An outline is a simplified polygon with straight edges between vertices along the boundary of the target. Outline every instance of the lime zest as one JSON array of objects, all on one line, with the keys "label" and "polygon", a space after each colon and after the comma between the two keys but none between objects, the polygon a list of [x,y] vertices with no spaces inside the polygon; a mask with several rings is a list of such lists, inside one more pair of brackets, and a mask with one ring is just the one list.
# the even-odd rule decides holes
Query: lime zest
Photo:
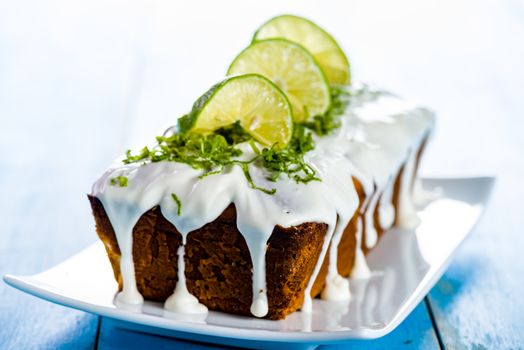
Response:
[{"label": "lime zest", "polygon": [[128,185],[128,178],[120,175],[121,176],[117,176],[110,179],[110,184],[113,185],[117,185],[120,187],[127,187]]},{"label": "lime zest", "polygon": [[176,203],[177,207],[177,215],[180,216],[181,214],[182,204],[179,198],[175,193],[171,193],[171,196],[175,203]]},{"label": "lime zest", "polygon": [[[345,87],[332,87],[331,91],[333,100],[332,108],[325,114],[321,116],[316,116],[312,122],[294,124],[291,140],[285,148],[281,149],[273,145],[269,147],[260,147],[252,136],[243,129],[238,121],[230,125],[218,129],[212,134],[203,135],[190,132],[182,133],[180,132],[156,137],[157,145],[151,149],[144,147],[135,155],[128,149],[123,164],[138,163],[146,164],[150,162],[169,161],[184,163],[195,169],[201,169],[205,172],[198,178],[202,179],[209,176],[221,173],[231,166],[239,166],[242,170],[250,187],[271,195],[277,192],[275,188],[270,189],[258,186],[254,183],[249,170],[249,166],[260,166],[268,171],[267,180],[276,181],[282,174],[298,183],[306,184],[312,181],[320,181],[315,171],[304,159],[304,155],[315,148],[313,133],[322,136],[331,132],[341,125],[339,118],[344,112],[350,102],[351,94]],[[246,161],[236,159],[243,153],[236,145],[247,141],[256,156]],[[127,177],[121,176],[110,180],[112,184],[118,184],[121,180],[127,187]]]},{"label": "lime zest", "polygon": [[[129,149],[126,153],[126,157],[123,161],[124,164],[139,163],[143,165],[163,161],[171,161],[184,163],[195,169],[205,170],[200,179],[221,173],[229,166],[240,166],[251,188],[261,191],[270,195],[276,193],[276,189],[269,189],[258,186],[254,183],[249,170],[250,165],[263,167],[268,173],[267,180],[276,181],[280,175],[284,175],[298,183],[306,184],[311,181],[319,181],[313,168],[305,162],[304,155],[315,147],[311,131],[300,125],[296,125],[291,140],[286,148],[282,149],[275,145],[260,148],[252,137],[248,141],[256,155],[247,161],[236,159],[244,153],[236,146],[241,142],[246,142],[245,137],[251,137],[245,134],[242,139],[234,135],[239,131],[234,128],[226,128],[218,130],[216,134],[203,135],[192,133],[175,133],[171,135],[157,137],[157,145],[151,149],[144,147],[137,154],[133,154]],[[237,141],[228,142],[228,139]]]},{"label": "lime zest", "polygon": [[[256,186],[250,172],[250,166],[262,167],[267,173],[266,179],[275,183],[282,175],[296,182],[306,184],[312,181],[320,181],[314,168],[305,161],[304,155],[315,148],[313,133],[322,136],[330,133],[341,125],[340,117],[349,103],[351,94],[342,84],[350,83],[349,62],[335,40],[325,31],[309,20],[291,15],[282,15],[269,20],[255,32],[252,44],[241,52],[233,61],[228,70],[228,74],[248,73],[231,76],[213,86],[195,101],[190,112],[178,119],[177,128],[170,128],[171,133],[156,137],[157,143],[153,148],[144,147],[135,155],[128,149],[123,164],[135,163],[144,164],[165,161],[184,163],[197,170],[203,170],[200,179],[222,173],[231,167],[238,166],[242,171],[250,187],[270,195],[276,194],[276,189]],[[288,25],[307,25],[320,42],[308,43],[293,37],[296,32],[276,38],[264,36],[262,31],[282,20]],[[286,54],[291,68],[258,58],[256,50],[264,46],[269,50],[264,53],[276,58]],[[239,159],[243,152],[237,145],[248,142],[255,155],[247,160]],[[109,180],[112,185],[128,186],[128,177],[118,176]],[[327,66],[329,59],[342,62],[333,78],[333,70]],[[322,56],[318,46],[327,45],[330,49],[331,58]],[[171,194],[177,206],[177,214],[181,215],[182,204],[176,193]],[[240,63],[241,59],[246,59],[246,72]],[[305,72],[311,73],[312,79],[304,80]],[[315,91],[309,95],[302,92],[308,89]]]},{"label": "lime zest", "polygon": [[340,116],[344,113],[350,101],[350,94],[348,90],[340,86],[331,86],[332,106],[325,114],[316,116],[312,120],[300,123],[303,126],[314,131],[317,135],[322,136],[330,133],[341,126]]}]

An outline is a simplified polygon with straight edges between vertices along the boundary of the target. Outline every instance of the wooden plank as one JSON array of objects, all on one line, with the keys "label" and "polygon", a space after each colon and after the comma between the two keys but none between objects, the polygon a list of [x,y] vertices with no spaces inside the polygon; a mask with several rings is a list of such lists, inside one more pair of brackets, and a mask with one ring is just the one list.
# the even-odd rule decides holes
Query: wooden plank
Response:
[{"label": "wooden plank", "polygon": [[[421,302],[401,325],[391,333],[384,337],[376,340],[351,341],[341,345],[322,346],[318,349],[345,349],[345,348],[370,350],[377,349],[401,349],[405,350],[414,349],[439,349],[437,337],[428,314],[425,302]],[[102,318],[98,345],[98,349],[105,350],[119,349],[123,348],[128,349],[141,349],[147,347],[151,347],[157,349],[178,348],[199,349],[214,349],[222,347],[213,344],[195,343],[199,341],[198,335],[194,337],[195,342],[188,342],[183,340],[158,336],[142,333],[135,332],[116,327],[110,319]]]},{"label": "wooden plank", "polygon": [[522,257],[524,217],[516,214],[513,208],[520,207],[524,192],[521,185],[522,177],[507,175],[497,183],[492,202],[484,219],[472,235],[464,244],[445,275],[433,289],[429,296],[430,304],[444,344],[448,349],[524,349],[524,301],[522,297],[524,289],[524,261]]},{"label": "wooden plank", "polygon": [[202,350],[227,348],[210,344],[198,343],[198,338],[195,338],[195,342],[186,341],[178,339],[171,338],[136,332],[117,327],[112,320],[105,317],[101,319],[100,334],[98,340],[97,350],[110,350],[125,349],[129,350],[149,348],[154,349],[183,349]]},{"label": "wooden plank", "polygon": [[[442,93],[447,98],[437,101],[440,111],[438,123],[442,134],[434,146],[432,169],[441,173],[455,168],[467,173],[490,170],[498,176],[497,182],[484,218],[460,249],[446,273],[429,295],[430,304],[444,345],[450,349],[524,349],[524,261],[523,255],[524,239],[523,231],[524,221],[522,206],[524,195],[523,181],[524,167],[524,139],[521,134],[524,129],[524,101],[521,96],[524,89],[524,47],[513,43],[524,42],[524,14],[522,6],[517,6],[512,2],[500,2],[494,7],[485,1],[468,7],[467,13],[454,12],[446,22],[446,29],[457,33],[456,39],[463,43],[469,43],[460,54],[453,56],[454,66],[468,69],[449,71],[446,77],[453,77],[458,84],[450,89],[456,94]],[[458,31],[466,17],[470,19],[466,30]],[[426,77],[427,81],[437,82],[439,77]],[[444,62],[442,66],[451,66],[451,62]],[[480,59],[471,60],[474,55]],[[441,94],[435,90],[435,97]]]},{"label": "wooden plank", "polygon": [[[4,200],[0,205],[0,210],[3,214],[0,224],[2,235],[0,242],[0,273],[30,274],[52,265],[78,250],[94,239],[89,234],[76,232],[81,223],[77,221],[81,215],[82,210],[69,207],[66,215],[64,207],[73,202],[71,196],[61,191],[50,190],[48,183],[53,180],[47,175],[42,175],[40,167],[25,166],[19,168],[10,165],[8,173],[3,172],[0,188]],[[0,349],[24,349],[33,347],[54,348],[67,344],[80,349],[93,348],[97,325],[97,317],[49,303],[17,291],[3,283],[0,284]],[[52,173],[55,169],[51,167],[47,170]]]}]

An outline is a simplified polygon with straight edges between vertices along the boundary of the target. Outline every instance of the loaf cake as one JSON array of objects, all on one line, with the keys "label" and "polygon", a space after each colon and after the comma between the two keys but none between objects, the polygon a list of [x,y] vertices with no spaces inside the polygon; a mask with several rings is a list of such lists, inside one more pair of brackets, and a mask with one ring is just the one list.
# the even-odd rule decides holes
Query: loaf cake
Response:
[{"label": "loaf cake", "polygon": [[[261,147],[271,156],[272,147],[264,147],[257,138],[235,140],[226,134],[229,149],[236,149],[225,166],[202,168],[186,161],[173,160],[164,152],[179,152],[166,146],[167,142],[183,132],[184,124],[168,129],[153,148],[137,153],[130,152],[111,167],[94,185],[89,198],[96,224],[96,230],[107,251],[119,289],[116,302],[138,304],[145,299],[164,303],[166,309],[181,313],[201,313],[208,309],[249,316],[282,319],[294,311],[311,312],[313,297],[334,301],[350,299],[349,278],[366,278],[370,274],[365,255],[376,246],[382,235],[391,227],[415,227],[418,222],[413,196],[419,162],[434,123],[433,114],[387,92],[361,84],[336,85],[336,125],[328,132],[303,131],[312,147],[299,156],[300,168],[269,169],[265,163],[245,161],[260,158]],[[277,156],[287,148],[275,149]],[[299,130],[299,123],[294,123],[294,130]]]}]

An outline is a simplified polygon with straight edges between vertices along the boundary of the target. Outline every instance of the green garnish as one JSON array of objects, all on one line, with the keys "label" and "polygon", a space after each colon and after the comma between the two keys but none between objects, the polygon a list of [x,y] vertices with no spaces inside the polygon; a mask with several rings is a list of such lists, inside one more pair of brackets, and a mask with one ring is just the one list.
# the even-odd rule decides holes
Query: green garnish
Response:
[{"label": "green garnish", "polygon": [[[284,149],[275,146],[259,148],[252,137],[236,122],[228,126],[217,129],[214,133],[205,135],[189,132],[156,137],[157,145],[151,149],[145,147],[137,154],[133,154],[129,149],[123,162],[127,164],[131,163],[169,161],[184,163],[195,169],[200,169],[205,171],[199,178],[221,173],[229,166],[240,166],[251,188],[273,195],[277,190],[257,186],[253,181],[249,169],[250,165],[260,166],[267,170],[269,181],[275,182],[281,175],[285,175],[296,182],[306,184],[311,181],[321,181],[316,175],[316,171],[304,160],[304,155],[314,149],[313,131],[320,136],[328,134],[341,125],[339,118],[343,113],[349,102],[350,93],[342,87],[331,87],[333,105],[325,115],[315,117],[312,122],[294,123],[292,138]],[[234,159],[244,154],[236,145],[248,141],[255,154],[253,158],[246,160]],[[127,177],[120,176],[110,180],[112,185],[118,184],[122,187],[127,186]],[[173,199],[179,204],[178,196],[172,194]]]},{"label": "green garnish", "polygon": [[127,187],[128,183],[128,178],[124,176],[118,176],[110,179],[110,184],[113,185],[118,185],[121,187]]},{"label": "green garnish", "polygon": [[344,112],[349,102],[350,93],[342,87],[332,86],[331,91],[332,104],[330,109],[325,114],[313,117],[313,120],[300,123],[304,126],[314,131],[317,135],[322,136],[330,133],[334,130],[340,127],[341,123],[339,118]]},{"label": "green garnish", "polygon": [[307,131],[302,125],[295,125],[294,132],[289,146],[281,151],[273,147],[269,148],[265,148],[260,151],[256,152],[260,157],[260,161],[263,167],[270,171],[270,176],[267,178],[271,181],[276,181],[281,174],[285,174],[297,183],[307,183],[311,181],[321,181],[316,176],[315,170],[308,164],[304,160],[303,155],[314,148],[314,143],[311,132]]},{"label": "green garnish", "polygon": [[195,169],[203,169],[209,172],[215,167],[230,163],[232,157],[240,156],[243,152],[229,144],[224,136],[216,134],[203,135],[190,133],[186,134],[177,133],[169,136],[157,136],[158,145],[152,149],[145,147],[136,155],[132,155],[131,151],[127,150],[127,155],[123,162],[126,164],[144,161],[158,162],[166,160],[188,164]]},{"label": "green garnish", "polygon": [[175,193],[171,193],[172,198],[175,202],[177,205],[177,215],[180,216],[181,214],[182,204],[180,200],[176,194]]},{"label": "green garnish", "polygon": [[[254,140],[238,126],[234,125],[219,129],[216,134],[203,135],[192,133],[176,133],[169,136],[157,136],[158,145],[153,148],[144,147],[138,154],[133,155],[129,149],[124,160],[124,164],[144,162],[174,161],[187,164],[195,169],[201,169],[205,171],[199,178],[221,173],[228,166],[240,166],[251,188],[273,195],[277,189],[268,189],[258,186],[253,182],[249,169],[249,164],[260,165],[269,172],[267,179],[271,181],[276,181],[280,175],[284,174],[298,183],[307,183],[311,181],[318,181],[315,170],[304,161],[304,154],[314,148],[314,143],[311,132],[300,125],[295,125],[292,138],[287,147],[283,149],[273,146],[260,149],[256,146]],[[234,159],[244,153],[235,145],[248,140],[256,155],[248,160]]]},{"label": "green garnish", "polygon": [[215,131],[216,134],[221,135],[225,138],[228,144],[236,144],[244,142],[253,139],[241,126],[239,120],[231,125],[223,127]]}]

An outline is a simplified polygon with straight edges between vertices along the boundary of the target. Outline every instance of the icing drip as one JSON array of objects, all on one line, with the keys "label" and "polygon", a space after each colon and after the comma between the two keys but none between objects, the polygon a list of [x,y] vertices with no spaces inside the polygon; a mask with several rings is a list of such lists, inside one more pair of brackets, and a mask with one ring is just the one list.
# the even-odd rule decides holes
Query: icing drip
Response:
[{"label": "icing drip", "polygon": [[321,294],[321,298],[325,300],[338,301],[348,300],[350,297],[349,282],[338,273],[338,246],[345,229],[349,222],[348,218],[343,218],[338,217],[337,226],[331,240],[331,244],[329,250],[329,260],[328,271],[326,279],[326,284]]},{"label": "icing drip", "polygon": [[122,277],[123,286],[122,291],[117,294],[117,302],[129,304],[139,304],[143,303],[143,298],[137,288],[135,277],[135,270],[132,255],[132,234],[133,228],[141,215],[140,211],[133,208],[133,206],[122,202],[121,205],[111,205],[102,197],[100,198],[109,217],[125,217],[129,220],[116,220],[112,223],[121,254],[120,263],[120,270]]},{"label": "icing drip", "polygon": [[304,300],[301,309],[302,312],[311,313],[312,311],[312,305],[311,290],[315,280],[320,270],[323,261],[327,252],[329,244],[333,235],[334,231],[333,226],[328,226],[328,231],[325,236],[323,245],[321,253],[318,259],[314,270],[312,274],[304,292]]},{"label": "icing drip", "polygon": [[169,311],[186,314],[196,314],[207,313],[207,307],[200,303],[197,298],[190,293],[189,292],[186,285],[184,254],[184,250],[185,241],[184,244],[179,247],[177,252],[178,256],[178,274],[177,272],[178,280],[174,293],[165,301],[164,308]]},{"label": "icing drip", "polygon": [[367,248],[371,248],[375,246],[378,239],[378,235],[374,223],[374,214],[377,207],[379,201],[380,195],[378,188],[372,195],[368,206],[364,214],[365,218],[364,220],[365,226],[365,243]]},{"label": "icing drip", "polygon": [[[139,304],[143,303],[143,297],[139,292],[136,285],[135,277],[134,264],[132,258],[132,252],[128,253],[130,254],[125,254],[123,259],[122,257],[120,263],[120,268],[122,275],[123,285],[123,289],[117,296],[118,301],[129,304]],[[128,250],[127,246],[125,249]]]},{"label": "icing drip", "polygon": [[365,279],[371,277],[371,272],[368,266],[366,261],[365,256],[362,250],[362,242],[363,228],[364,226],[362,222],[362,218],[360,216],[357,224],[356,243],[355,262],[353,268],[351,272],[351,279]]},{"label": "icing drip", "polygon": [[[341,127],[328,136],[314,137],[316,148],[304,156],[307,163],[317,171],[320,182],[315,181],[304,185],[282,176],[275,182],[270,182],[264,169],[254,166],[249,169],[254,183],[261,187],[277,189],[275,196],[251,189],[241,169],[235,166],[222,173],[199,179],[202,171],[193,169],[185,164],[164,161],[155,163],[122,165],[120,161],[94,184],[92,194],[101,201],[114,230],[121,253],[120,265],[124,288],[116,300],[130,304],[140,304],[143,300],[136,286],[132,251],[133,243],[132,230],[142,215],[155,206],[159,206],[163,216],[182,234],[184,241],[187,234],[215,220],[230,204],[234,204],[237,212],[237,227],[247,243],[253,266],[253,296],[251,311],[257,318],[268,314],[265,258],[268,240],[277,224],[287,228],[309,222],[320,222],[328,225],[320,256],[305,291],[303,311],[311,311],[311,290],[325,257],[329,253],[329,264],[325,290],[321,297],[330,300],[343,300],[349,298],[348,282],[337,273],[337,248],[344,230],[358,208],[358,195],[351,180],[354,175],[363,186],[367,199],[367,211],[358,218],[356,261],[351,276],[357,278],[369,276],[370,272],[361,249],[363,230],[367,232],[366,247],[376,244],[376,233],[373,223],[373,212],[380,201],[380,225],[385,228],[391,226],[395,210],[391,208],[392,176],[404,165],[398,215],[402,225],[415,224],[416,214],[411,195],[417,149],[433,125],[433,115],[427,111],[413,106],[387,93],[363,88],[352,88],[352,101],[341,121]],[[203,309],[187,290],[184,273],[184,246],[178,250],[178,271],[179,281],[172,296],[166,302],[166,308],[185,313]],[[109,181],[116,176],[127,176],[128,187],[111,186]],[[248,160],[255,155],[248,143],[238,145]],[[183,206],[179,216],[171,194],[176,194]],[[187,302],[193,306],[181,305]]]},{"label": "icing drip", "polygon": [[[327,246],[330,246],[329,251],[328,270],[325,287],[321,295],[322,299],[329,300],[346,300],[350,298],[349,283],[338,272],[338,246],[345,229],[358,207],[358,195],[352,181],[351,176],[346,176],[355,172],[351,163],[340,161],[345,159],[344,155],[338,154],[338,156],[331,155],[330,160],[326,160],[326,154],[318,153],[315,158],[310,159],[315,164],[318,171],[326,175],[322,178],[327,180],[332,185],[325,189],[325,199],[333,204],[337,214],[334,227],[329,229],[330,232],[325,236],[322,253],[317,261],[314,272],[310,278],[305,293],[303,311],[310,311],[311,298],[310,294],[312,286],[317,276],[325,257]],[[329,168],[330,172],[326,172]]]},{"label": "icing drip", "polygon": [[395,208],[393,205],[392,200],[394,184],[393,178],[390,178],[389,182],[381,196],[380,200],[379,211],[379,224],[382,229],[386,230],[392,227],[394,223],[395,215]]},{"label": "icing drip", "polygon": [[399,195],[398,214],[398,226],[402,228],[412,228],[417,226],[420,222],[417,214],[415,205],[412,194],[415,171],[416,158],[417,154],[416,150],[411,150],[403,171],[401,177],[401,182]]},{"label": "icing drip", "polygon": [[269,309],[268,304],[266,290],[265,256],[265,253],[267,249],[267,245],[265,241],[261,241],[259,246],[253,245],[257,243],[256,241],[248,243],[248,245],[253,263],[253,299],[250,310],[253,315],[257,317],[263,317],[267,314]]}]

